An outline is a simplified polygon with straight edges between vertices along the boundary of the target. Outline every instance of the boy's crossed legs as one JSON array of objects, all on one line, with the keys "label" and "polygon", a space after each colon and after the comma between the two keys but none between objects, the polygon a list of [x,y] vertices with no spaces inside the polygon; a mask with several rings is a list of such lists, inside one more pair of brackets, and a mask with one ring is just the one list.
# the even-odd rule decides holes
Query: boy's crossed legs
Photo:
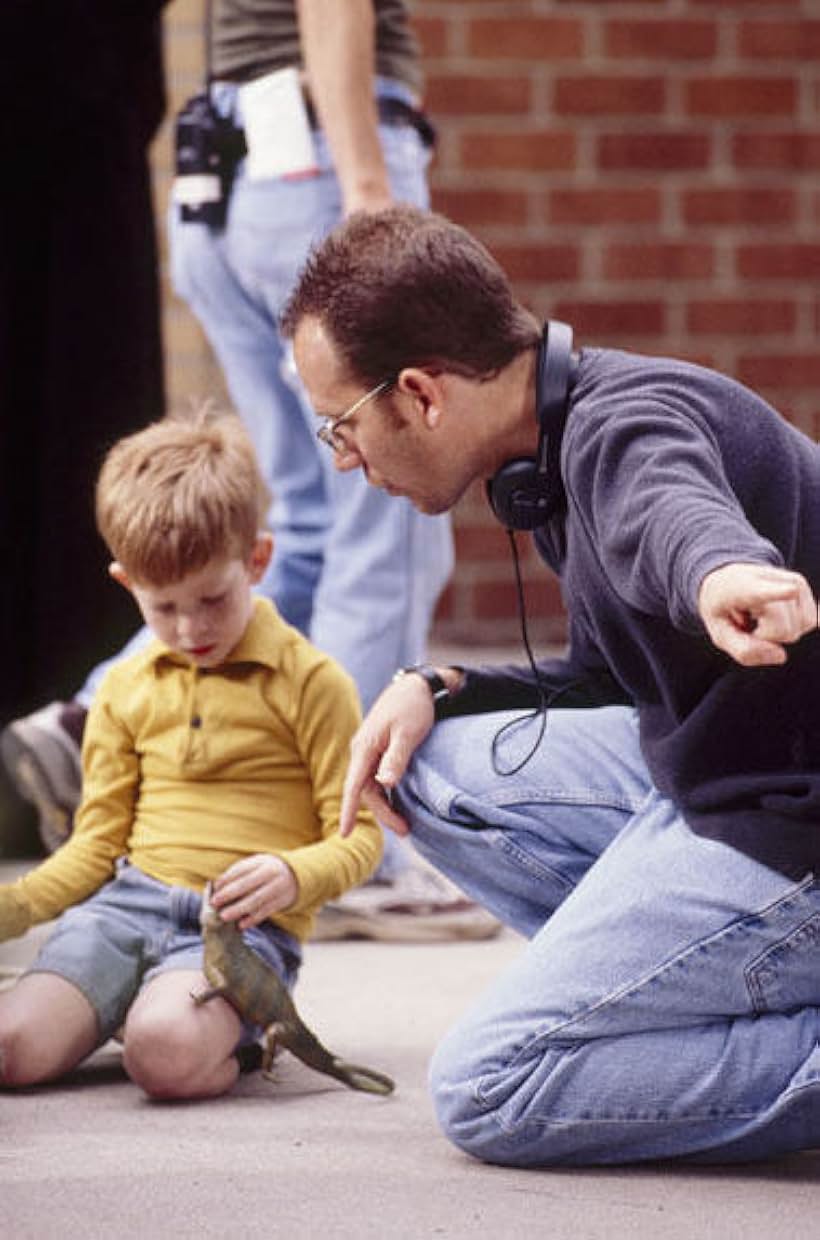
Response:
[{"label": "boy's crossed legs", "polygon": [[[206,1005],[195,1005],[190,993],[206,985],[203,974],[195,970],[174,970],[158,974],[146,985],[128,1011],[123,1030],[123,1061],[126,1072],[148,1095],[158,1098],[200,1098],[220,1095],[232,1087],[240,1070],[235,1054],[242,1027],[238,1015],[226,1001],[220,999]],[[42,972],[24,975],[13,989],[0,995],[0,1086],[15,1087],[34,1085],[58,1078],[75,1067],[101,1044],[97,1012],[83,993],[72,983],[55,974]]]},{"label": "boy's crossed legs", "polygon": [[[32,967],[11,990],[0,994],[0,1087],[27,1086],[54,1079],[69,1071],[122,1028],[125,1071],[148,1095],[159,1098],[200,1098],[222,1094],[232,1087],[240,1070],[235,1051],[261,1032],[243,1024],[234,1009],[222,998],[197,1006],[190,995],[208,987],[201,969],[203,948],[198,919],[200,896],[190,889],[166,886],[124,863],[115,878],[89,900],[63,914]],[[244,933],[247,940],[290,987],[295,979],[300,958],[298,943],[269,922]]]}]

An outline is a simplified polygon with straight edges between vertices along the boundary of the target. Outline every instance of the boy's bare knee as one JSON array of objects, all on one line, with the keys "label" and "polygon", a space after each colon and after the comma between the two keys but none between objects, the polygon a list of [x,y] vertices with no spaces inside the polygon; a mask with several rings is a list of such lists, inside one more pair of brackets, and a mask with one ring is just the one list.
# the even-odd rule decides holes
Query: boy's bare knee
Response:
[{"label": "boy's bare knee", "polygon": [[54,1079],[72,1069],[98,1045],[98,1026],[94,1009],[77,987],[57,975],[46,973],[34,973],[22,977],[14,987],[0,995],[0,1087],[26,1086]]},{"label": "boy's bare knee", "polygon": [[189,1028],[181,1028],[173,1021],[152,1013],[142,1013],[138,1019],[131,1020],[126,1024],[123,1053],[124,1067],[130,1078],[150,1097],[157,1099],[179,1099],[211,1096],[227,1091],[234,1083],[238,1070],[236,1060],[222,1057],[219,1063],[210,1062],[208,1048],[201,1039],[193,1038]]},{"label": "boy's bare knee", "polygon": [[11,1012],[0,1017],[0,1085],[4,1088],[15,1088],[35,1084],[49,1075],[48,1068],[39,1040],[31,1029]]},{"label": "boy's bare knee", "polygon": [[132,1080],[152,1097],[166,1098],[186,1096],[187,1085],[195,1064],[195,1048],[174,1024],[156,1015],[144,1013],[135,1019],[129,1019],[125,1029],[123,1060],[126,1071]]},{"label": "boy's bare knee", "polygon": [[0,1086],[8,1088],[31,1083],[25,1071],[24,1058],[25,1040],[21,1037],[19,1031],[8,1027],[5,1022],[0,1027]]}]

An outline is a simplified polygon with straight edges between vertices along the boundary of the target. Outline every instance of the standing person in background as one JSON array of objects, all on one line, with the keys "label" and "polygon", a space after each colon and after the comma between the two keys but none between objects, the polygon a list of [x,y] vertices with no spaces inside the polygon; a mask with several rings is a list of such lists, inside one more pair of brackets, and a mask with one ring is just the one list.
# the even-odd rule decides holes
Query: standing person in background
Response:
[{"label": "standing person in background", "polygon": [[[278,331],[278,316],[311,245],[353,210],[377,210],[396,200],[427,208],[426,166],[429,158],[430,127],[418,109],[421,74],[403,0],[217,0],[204,8],[210,30],[210,97],[229,150],[248,149],[230,176],[223,227],[183,216],[193,214],[177,203],[170,214],[173,282],[203,325],[225,374],[232,400],[248,427],[274,500],[270,518],[278,553],[260,586],[283,616],[339,661],[354,678],[366,710],[397,668],[421,661],[434,608],[452,568],[452,544],[449,516],[429,517],[369,487],[363,475],[338,475],[315,433],[314,420]],[[323,937],[361,936],[404,939],[482,936],[495,931],[495,923],[417,862],[391,837],[377,882],[326,908],[316,933]],[[107,664],[93,672],[73,704],[53,704],[6,729],[2,746],[9,771],[39,808],[50,839],[66,834],[80,792],[77,732]]]}]

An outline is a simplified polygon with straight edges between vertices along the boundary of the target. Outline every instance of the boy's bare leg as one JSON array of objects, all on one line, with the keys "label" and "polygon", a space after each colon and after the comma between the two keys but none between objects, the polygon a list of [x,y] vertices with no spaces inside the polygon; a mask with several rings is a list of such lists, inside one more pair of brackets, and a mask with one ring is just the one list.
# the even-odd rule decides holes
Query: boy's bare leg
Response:
[{"label": "boy's bare leg", "polygon": [[129,1011],[124,1030],[124,1065],[131,1079],[154,1098],[194,1098],[211,1097],[227,1092],[238,1078],[238,1064],[234,1052],[240,1037],[241,1024],[238,1015],[224,999],[217,998],[200,1005],[194,1004],[191,994],[207,988],[207,981],[198,970],[174,970],[158,974],[140,993]]},{"label": "boy's bare leg", "polygon": [[13,988],[0,994],[0,1087],[28,1086],[53,1079],[72,1069],[96,1048],[99,1038],[97,1019],[93,1007],[77,987],[54,973],[31,973],[23,976]]}]

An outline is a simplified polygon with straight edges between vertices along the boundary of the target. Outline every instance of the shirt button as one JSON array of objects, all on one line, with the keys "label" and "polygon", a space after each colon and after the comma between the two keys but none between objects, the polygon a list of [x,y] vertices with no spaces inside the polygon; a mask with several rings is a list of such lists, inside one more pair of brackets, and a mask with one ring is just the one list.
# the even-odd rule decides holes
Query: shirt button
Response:
[{"label": "shirt button", "polygon": [[196,729],[200,728],[202,724],[202,720],[200,715],[193,715],[190,722],[192,728]]}]

